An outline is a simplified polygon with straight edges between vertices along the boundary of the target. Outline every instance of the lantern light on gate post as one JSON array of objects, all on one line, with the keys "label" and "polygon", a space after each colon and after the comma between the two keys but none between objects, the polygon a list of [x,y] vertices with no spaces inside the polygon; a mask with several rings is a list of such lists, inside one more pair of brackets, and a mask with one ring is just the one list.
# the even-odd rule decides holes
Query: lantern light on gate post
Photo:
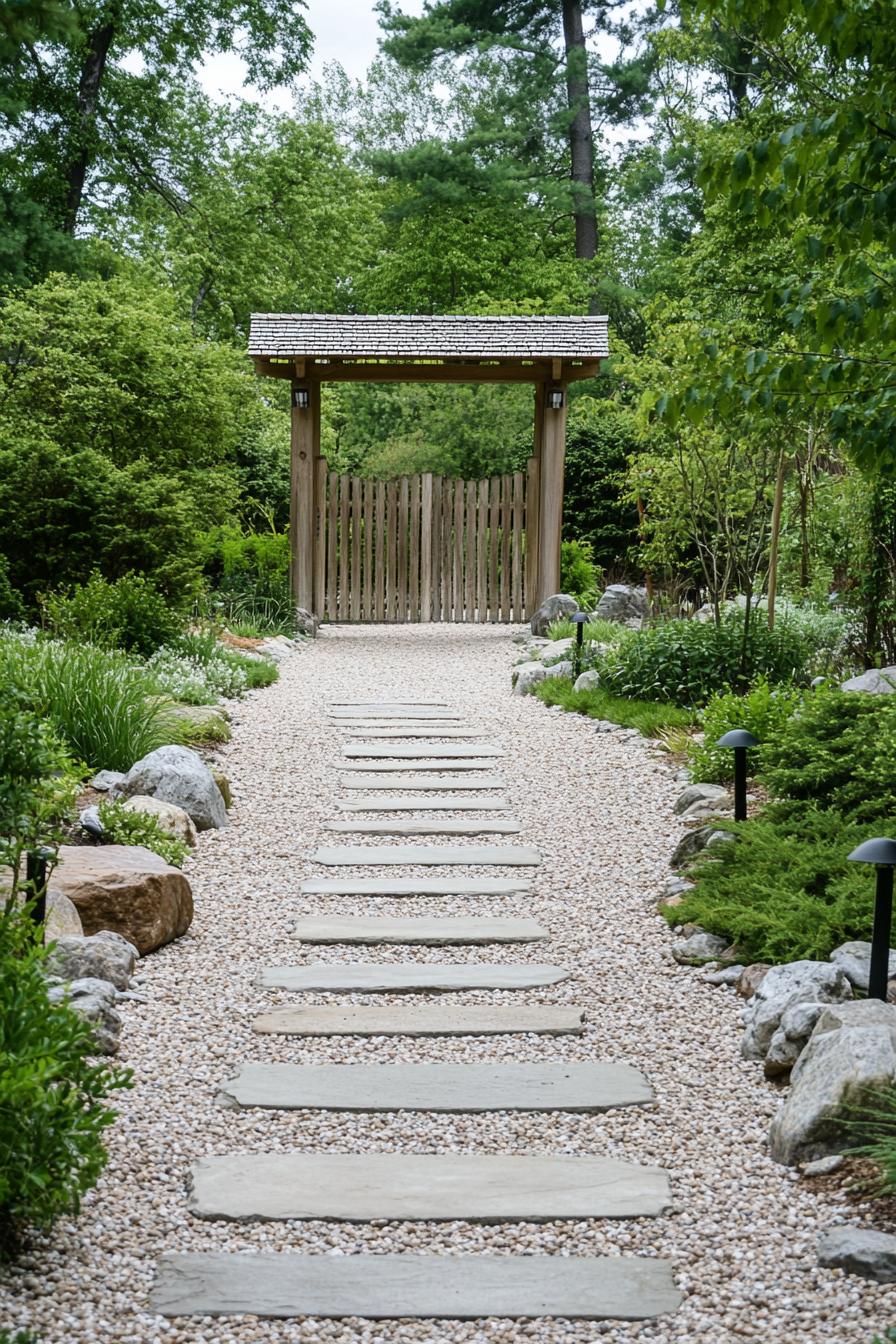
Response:
[{"label": "lantern light on gate post", "polygon": [[868,997],[886,1002],[889,965],[893,891],[894,887],[894,867],[896,863],[896,840],[878,837],[867,840],[861,844],[848,855],[849,861],[872,863],[876,865],[877,874],[868,991]]},{"label": "lantern light on gate post", "polygon": [[571,618],[576,627],[576,641],[574,659],[574,665],[575,679],[581,674],[581,664],[583,647],[584,625],[588,622],[589,618],[588,614],[583,612],[578,612]]},{"label": "lantern light on gate post", "polygon": [[297,387],[293,389],[292,400],[293,408],[301,410],[308,410],[310,403],[310,393],[308,388]]},{"label": "lantern light on gate post", "polygon": [[563,408],[564,402],[564,393],[562,389],[557,388],[549,389],[548,396],[548,405],[551,410],[557,411]]},{"label": "lantern light on gate post", "polygon": [[759,746],[759,741],[752,733],[743,729],[735,729],[726,733],[716,742],[717,746],[733,749],[734,755],[734,778],[735,782],[734,817],[735,821],[745,821],[747,817],[747,750]]}]

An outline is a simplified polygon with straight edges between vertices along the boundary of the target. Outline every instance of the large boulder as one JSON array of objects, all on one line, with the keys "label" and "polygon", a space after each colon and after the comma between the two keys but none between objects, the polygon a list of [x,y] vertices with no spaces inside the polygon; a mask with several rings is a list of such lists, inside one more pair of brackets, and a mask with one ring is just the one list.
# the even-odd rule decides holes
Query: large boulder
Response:
[{"label": "large boulder", "polygon": [[527,662],[513,669],[512,679],[513,683],[513,695],[520,696],[528,694],[533,690],[534,686],[545,679],[548,670],[539,662]]},{"label": "large boulder", "polygon": [[571,677],[574,671],[574,664],[568,660],[561,660],[546,667],[546,676],[549,678]]},{"label": "large boulder", "polygon": [[137,948],[118,933],[105,929],[90,936],[69,936],[58,939],[47,960],[47,972],[51,977],[66,981],[74,981],[93,978],[109,982],[122,991],[128,989],[138,958]]},{"label": "large boulder", "polygon": [[185,747],[172,745],[162,747],[150,753],[133,765],[115,791],[116,796],[126,798],[138,795],[147,795],[175,805],[187,812],[199,831],[227,826],[227,812],[223,797],[207,765],[197,753]]},{"label": "large boulder", "polygon": [[138,794],[127,799],[122,805],[126,810],[141,813],[152,817],[161,829],[167,834],[194,848],[197,843],[197,830],[189,814],[182,808],[152,796]]},{"label": "large boulder", "polygon": [[818,1247],[819,1265],[828,1268],[837,1268],[860,1277],[881,1283],[896,1283],[896,1236],[864,1227],[839,1226],[828,1228],[821,1236]]},{"label": "large boulder", "polygon": [[[851,941],[841,945],[831,954],[830,961],[842,969],[853,986],[867,993],[869,984],[870,972],[871,942]],[[896,950],[889,951],[888,979],[896,978]]]},{"label": "large boulder", "polygon": [[634,629],[640,628],[647,613],[648,605],[646,588],[622,584],[613,584],[606,588],[592,614],[594,618],[618,623]]},{"label": "large boulder", "polygon": [[140,846],[60,846],[59,863],[52,882],[77,906],[86,935],[109,929],[120,934],[136,947],[141,956],[169,942],[187,931],[194,915],[190,883],[180,870],[165,863],[158,855]]},{"label": "large boulder", "polygon": [[107,981],[91,977],[87,977],[67,984],[51,987],[47,995],[50,1004],[64,1002],[90,1025],[97,1053],[111,1055],[117,1053],[122,1022],[114,1006],[118,996],[115,986]]},{"label": "large boulder", "polygon": [[298,635],[310,638],[316,637],[320,623],[319,618],[306,609],[297,606],[295,613],[295,627]]},{"label": "large boulder", "polygon": [[552,622],[573,616],[580,608],[575,598],[563,593],[547,597],[537,609],[531,618],[530,627],[533,635],[543,636]]},{"label": "large boulder", "polygon": [[741,1054],[748,1059],[764,1060],[774,1037],[787,1010],[799,1003],[839,1003],[852,997],[852,989],[844,973],[831,963],[803,960],[772,967],[762,979],[749,1006],[750,1012],[741,1046]]},{"label": "large boulder", "polygon": [[876,1091],[891,1086],[896,1078],[896,1006],[866,999],[830,1006],[820,1015],[807,1045],[792,1069],[790,1093],[774,1118],[770,1132],[771,1157],[790,1166],[834,1153],[855,1144],[854,1120],[856,1108],[862,1106]]},{"label": "large boulder", "polygon": [[599,672],[595,669],[588,669],[580,674],[573,685],[576,692],[587,691],[598,688],[600,677]]},{"label": "large boulder", "polygon": [[896,666],[890,666],[869,670],[841,683],[841,689],[845,691],[881,694],[892,693],[896,688]]}]

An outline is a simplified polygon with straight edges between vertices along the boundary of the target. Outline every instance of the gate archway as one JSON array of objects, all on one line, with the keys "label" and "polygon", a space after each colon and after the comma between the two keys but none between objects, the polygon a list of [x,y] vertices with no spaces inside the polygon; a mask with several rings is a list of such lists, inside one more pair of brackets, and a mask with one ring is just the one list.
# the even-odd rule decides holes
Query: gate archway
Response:
[{"label": "gate archway", "polygon": [[[570,381],[594,376],[608,353],[606,317],[451,317],[254,314],[248,348],[259,374],[291,380],[291,581],[297,605],[331,620],[522,620],[559,587],[567,392]],[[320,388],[323,382],[525,382],[534,385],[534,442],[526,473],[465,483],[427,474],[385,483],[332,474],[320,452]]]}]

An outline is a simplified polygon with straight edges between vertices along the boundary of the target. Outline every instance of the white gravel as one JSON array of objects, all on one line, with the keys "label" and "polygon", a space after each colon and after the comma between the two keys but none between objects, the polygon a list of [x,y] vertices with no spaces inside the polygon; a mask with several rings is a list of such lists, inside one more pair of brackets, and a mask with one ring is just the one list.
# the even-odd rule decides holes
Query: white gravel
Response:
[{"label": "white gravel", "polygon": [[[705,1341],[709,1344],[866,1344],[893,1319],[893,1293],[816,1264],[816,1240],[822,1228],[857,1216],[836,1194],[817,1194],[766,1156],[766,1131],[779,1095],[757,1066],[739,1060],[737,1003],[732,990],[711,987],[669,956],[670,935],[653,908],[680,825],[670,811],[680,787],[645,742],[510,694],[510,667],[517,650],[506,627],[398,626],[326,630],[311,651],[281,663],[281,682],[236,707],[234,740],[220,752],[236,798],[229,830],[204,834],[189,865],[197,916],[188,937],[150,957],[138,968],[147,1003],[124,1003],[123,1059],[136,1070],[135,1087],[121,1100],[108,1169],[76,1220],[65,1220],[33,1247],[0,1286],[0,1325],[34,1329],[44,1344],[293,1344],[297,1341],[518,1341]],[[165,1320],[145,1312],[155,1261],[163,1251],[262,1250],[344,1253],[396,1251],[660,1255],[673,1259],[686,1300],[677,1315],[647,1324],[485,1321],[467,1323]],[[545,858],[530,896],[408,899],[300,896],[300,881],[326,872],[307,859],[334,815],[343,730],[325,722],[328,701],[441,695],[506,745],[507,804],[524,826],[519,842],[538,846]],[[660,1220],[476,1226],[461,1223],[342,1226],[320,1222],[237,1226],[195,1222],[186,1213],[185,1184],[191,1162],[204,1154],[293,1150],[601,1154],[665,1166],[671,1173],[676,1212]],[[249,1025],[257,1012],[296,998],[254,986],[256,969],[288,961],[411,960],[427,962],[553,961],[578,973],[565,983],[521,996],[526,1000],[580,1005],[591,1023],[583,1037],[311,1039],[254,1036]],[[213,1104],[215,1085],[245,1059],[295,1062],[617,1060],[640,1066],[658,1093],[658,1106],[601,1115],[356,1115],[222,1111]],[[352,913],[375,915],[526,915],[548,927],[550,943],[480,948],[300,947],[289,933],[295,916]],[[457,1002],[513,1002],[512,993],[458,994]],[[479,875],[514,875],[491,867]]]}]

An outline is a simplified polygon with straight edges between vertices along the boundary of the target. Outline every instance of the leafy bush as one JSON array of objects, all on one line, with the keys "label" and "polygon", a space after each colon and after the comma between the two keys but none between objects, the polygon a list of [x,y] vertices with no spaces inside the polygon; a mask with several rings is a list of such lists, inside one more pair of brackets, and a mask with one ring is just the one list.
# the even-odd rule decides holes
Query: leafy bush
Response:
[{"label": "leafy bush", "polygon": [[183,629],[184,619],[170,608],[166,599],[150,579],[130,572],[112,583],[95,572],[87,582],[66,593],[57,593],[46,596],[42,604],[47,624],[56,635],[66,639],[83,640],[105,648],[119,648],[145,655],[177,637]]},{"label": "leafy bush", "polygon": [[[626,629],[618,623],[600,619],[596,620],[592,619],[583,626],[583,642],[616,643],[626,634]],[[548,628],[546,633],[548,638],[554,640],[575,637],[577,626],[573,621],[564,619],[553,622]]]},{"label": "leafy bush", "polygon": [[65,1004],[50,1004],[43,972],[45,952],[35,937],[33,923],[28,915],[15,910],[0,915],[0,1085],[0,1255],[11,1255],[26,1225],[47,1225],[58,1215],[78,1212],[81,1194],[95,1184],[107,1158],[101,1134],[114,1121],[114,1112],[102,1104],[112,1090],[128,1085],[129,1073],[90,1061],[93,1045],[89,1026]]},{"label": "leafy bush", "polygon": [[851,1151],[859,1156],[866,1157],[877,1166],[880,1176],[880,1185],[876,1193],[880,1195],[891,1195],[896,1193],[896,1087],[890,1087],[881,1090],[865,1100],[860,1111],[849,1124],[858,1145]]},{"label": "leafy bush", "polygon": [[896,814],[896,695],[875,695],[821,688],[804,699],[799,715],[783,725],[776,737],[770,740],[763,754],[763,779],[773,796],[794,801],[794,809],[811,802],[837,809],[858,821],[891,818]]},{"label": "leafy bush", "polygon": [[638,515],[635,506],[627,497],[626,469],[629,455],[637,452],[640,446],[633,415],[609,401],[584,395],[577,398],[571,407],[565,459],[565,482],[563,524],[564,535],[581,539],[588,544],[590,554],[603,569],[624,570],[630,553],[638,542]]},{"label": "leafy bush", "polygon": [[182,702],[195,705],[216,703],[221,697],[238,698],[245,690],[269,685],[278,679],[277,669],[271,660],[250,658],[221,644],[212,631],[184,635],[171,645],[158,650],[147,664],[159,688]]},{"label": "leafy bush", "polygon": [[5,555],[0,554],[0,621],[16,621],[23,620],[25,616],[25,609],[20,595],[11,585],[9,575],[9,563]]},{"label": "leafy bush", "polygon": [[593,561],[591,549],[587,542],[579,540],[562,541],[561,550],[560,590],[578,600],[582,606],[592,606],[596,600],[599,572]]},{"label": "leafy bush", "polygon": [[710,931],[735,941],[745,961],[781,962],[804,958],[824,959],[843,941],[870,938],[873,903],[872,883],[865,865],[849,862],[847,857],[854,847],[875,833],[875,827],[850,821],[834,810],[805,807],[791,814],[774,803],[758,818],[738,826],[730,824],[736,843],[714,850],[711,861],[698,858],[693,871],[698,876],[695,888],[685,893],[682,904],[665,912],[671,923],[695,922]]},{"label": "leafy bush", "polygon": [[599,688],[576,692],[570,679],[551,676],[535,686],[535,695],[548,705],[560,705],[563,709],[637,729],[646,737],[655,737],[663,729],[675,726],[686,726],[693,722],[693,713],[677,706],[649,701],[639,701],[616,697]]},{"label": "leafy bush", "polygon": [[189,852],[189,845],[164,831],[154,816],[147,813],[128,809],[121,803],[106,799],[99,804],[98,811],[105,834],[104,843],[142,846],[152,851],[173,866],[182,867]]},{"label": "leafy bush", "polygon": [[744,613],[736,609],[726,614],[720,624],[690,620],[670,620],[627,635],[615,648],[604,654],[599,663],[602,686],[620,696],[653,700],[670,700],[683,705],[704,705],[713,694],[727,690],[744,691],[761,675],[774,684],[807,680],[807,665],[816,647],[810,637],[785,624],[776,625],[772,632],[761,619],[752,618],[744,645]]},{"label": "leafy bush", "polygon": [[719,738],[731,729],[742,728],[752,732],[762,744],[776,742],[800,702],[800,693],[784,686],[774,691],[764,677],[743,697],[732,693],[717,694],[711,697],[701,716],[701,724],[705,739],[703,743],[692,743],[688,749],[688,763],[693,780],[712,783],[725,783],[733,778],[733,752],[715,745]]},{"label": "leafy bush", "polygon": [[25,706],[47,720],[54,727],[71,752],[92,770],[103,769],[126,770],[137,760],[157,747],[182,740],[182,731],[171,713],[170,701],[158,697],[157,687],[144,669],[135,666],[124,654],[60,641],[40,640],[7,632],[0,636],[0,684],[7,682],[19,686]]}]

